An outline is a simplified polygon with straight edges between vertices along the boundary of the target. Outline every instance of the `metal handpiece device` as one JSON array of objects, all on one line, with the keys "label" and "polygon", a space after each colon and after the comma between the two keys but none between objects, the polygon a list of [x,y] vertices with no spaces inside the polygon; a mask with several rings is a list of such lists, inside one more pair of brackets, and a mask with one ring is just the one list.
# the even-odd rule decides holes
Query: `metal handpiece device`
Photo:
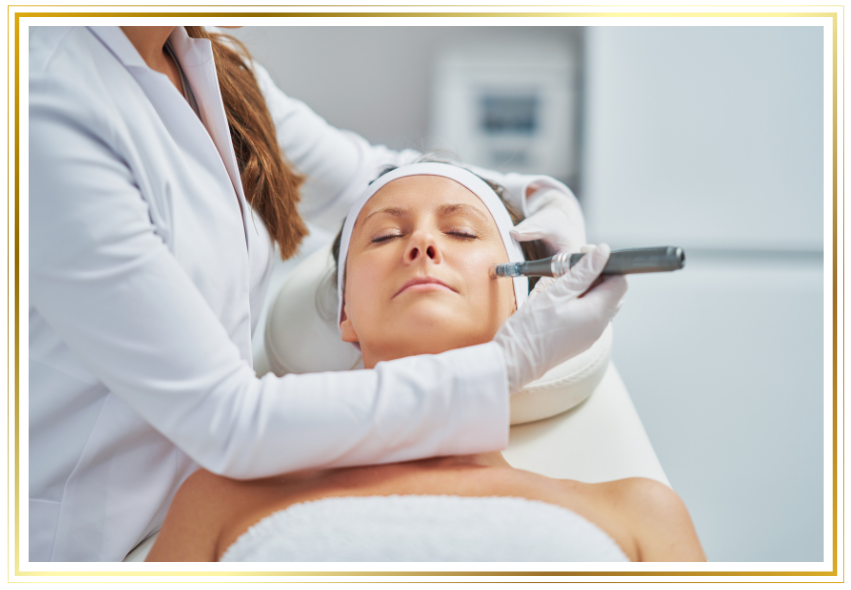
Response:
[{"label": "metal handpiece device", "polygon": [[[616,275],[671,271],[683,268],[685,261],[685,254],[682,248],[670,246],[615,250],[611,252],[609,259],[601,275]],[[552,257],[539,260],[515,263],[495,264],[490,267],[491,278],[506,277],[531,276],[559,277],[563,275],[583,257],[585,253],[561,253]]]}]

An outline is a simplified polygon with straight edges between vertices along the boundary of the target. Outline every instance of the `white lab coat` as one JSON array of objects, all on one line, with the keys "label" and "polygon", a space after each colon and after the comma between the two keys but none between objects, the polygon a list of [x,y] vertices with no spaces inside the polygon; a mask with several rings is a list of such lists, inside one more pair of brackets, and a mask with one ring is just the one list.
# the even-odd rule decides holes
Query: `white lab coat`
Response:
[{"label": "white lab coat", "polygon": [[[120,560],[139,542],[159,529],[178,485],[199,466],[234,478],[254,478],[307,468],[401,461],[436,455],[475,453],[506,447],[509,415],[505,363],[495,343],[385,363],[371,371],[257,378],[252,369],[251,340],[275,254],[262,221],[245,201],[221,100],[209,41],[189,38],[179,26],[170,39],[200,106],[203,124],[165,75],[150,70],[118,27],[66,28],[30,28],[30,235],[29,548],[31,561]],[[370,146],[361,137],[332,128],[301,103],[284,96],[261,67],[257,72],[287,158],[309,178],[302,213],[311,221],[334,229],[378,165],[406,161],[413,155]],[[517,194],[535,177],[494,176]]]}]

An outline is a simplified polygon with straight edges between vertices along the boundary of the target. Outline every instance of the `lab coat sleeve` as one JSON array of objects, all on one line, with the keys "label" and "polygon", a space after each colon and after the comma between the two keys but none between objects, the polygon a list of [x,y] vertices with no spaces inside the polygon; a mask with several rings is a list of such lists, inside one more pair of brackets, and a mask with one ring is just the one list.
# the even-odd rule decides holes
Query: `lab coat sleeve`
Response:
[{"label": "lab coat sleeve", "polygon": [[92,106],[98,103],[78,87],[30,84],[29,303],[105,386],[205,469],[234,478],[262,477],[300,469],[401,461],[437,455],[466,454],[505,448],[508,431],[508,396],[504,362],[498,347],[492,343],[432,356],[421,356],[379,364],[375,370],[257,378],[185,271],[156,232],[129,164],[118,155],[114,118]]},{"label": "lab coat sleeve", "polygon": [[[299,210],[307,220],[334,233],[339,231],[342,221],[352,204],[371,181],[387,167],[398,166],[416,161],[422,154],[415,150],[394,151],[380,145],[371,145],[363,138],[355,133],[338,129],[330,125],[301,101],[289,97],[277,87],[269,74],[261,65],[254,62],[253,68],[275,124],[279,143],[286,158],[308,178],[303,188],[303,202]],[[477,167],[467,166],[475,173],[504,187],[507,193],[506,197],[513,209],[524,218],[533,213],[527,206],[527,197],[539,190],[557,190],[576,204],[576,211],[580,211],[577,199],[568,187],[559,181],[547,176],[510,173],[505,174]]]}]

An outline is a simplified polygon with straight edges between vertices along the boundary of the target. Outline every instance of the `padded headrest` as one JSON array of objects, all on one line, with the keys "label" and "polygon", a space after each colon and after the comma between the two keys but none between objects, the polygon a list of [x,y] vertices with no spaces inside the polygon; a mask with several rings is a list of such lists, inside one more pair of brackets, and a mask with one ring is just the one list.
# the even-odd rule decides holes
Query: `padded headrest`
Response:
[{"label": "padded headrest", "polygon": [[[363,367],[361,355],[354,346],[342,341],[336,323],[336,309],[337,295],[334,279],[334,266],[329,245],[319,249],[304,260],[289,274],[270,306],[265,333],[265,346],[271,369],[276,374],[350,370]],[[547,418],[570,409],[586,399],[602,379],[610,359],[612,335],[610,324],[598,340],[586,351],[549,371],[540,379],[531,383],[521,392],[511,397],[511,425]]]}]

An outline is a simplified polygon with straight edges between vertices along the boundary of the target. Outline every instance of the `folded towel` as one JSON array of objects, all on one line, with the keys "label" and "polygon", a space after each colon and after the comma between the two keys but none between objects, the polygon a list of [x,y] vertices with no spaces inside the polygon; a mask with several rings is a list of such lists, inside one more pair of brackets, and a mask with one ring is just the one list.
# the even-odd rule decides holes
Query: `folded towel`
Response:
[{"label": "folded towel", "polygon": [[431,561],[452,562],[576,561],[580,562],[629,561],[613,539],[595,525],[570,510],[543,502],[511,497],[470,497],[414,495],[328,498],[294,505],[268,516],[253,526],[235,541],[222,556],[221,561],[275,562],[280,561],[311,562],[317,561],[340,562],[358,561],[399,562]]}]

